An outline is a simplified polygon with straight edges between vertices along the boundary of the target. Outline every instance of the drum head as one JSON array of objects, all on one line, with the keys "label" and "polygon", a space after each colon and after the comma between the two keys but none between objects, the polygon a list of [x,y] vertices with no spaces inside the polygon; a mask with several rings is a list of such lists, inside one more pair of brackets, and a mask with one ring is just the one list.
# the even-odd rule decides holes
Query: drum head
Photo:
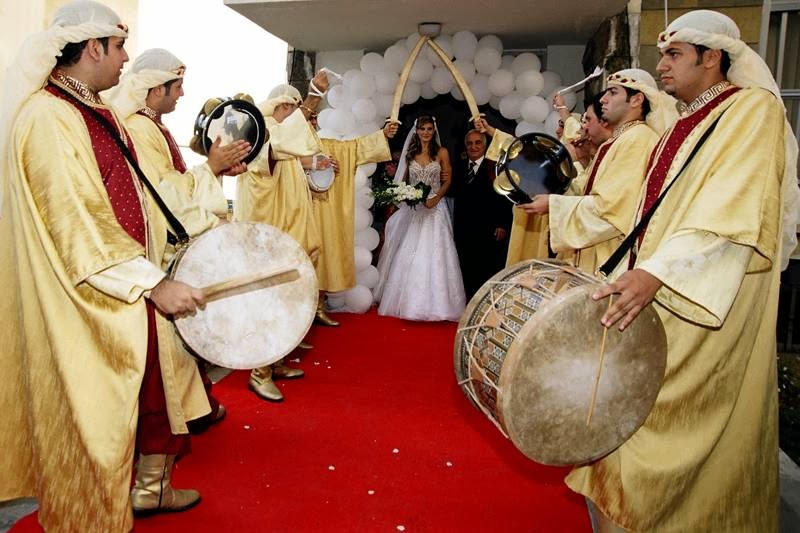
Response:
[{"label": "drum head", "polygon": [[296,268],[300,278],[287,283],[259,289],[209,302],[194,315],[174,320],[176,327],[183,340],[201,357],[220,366],[237,369],[250,369],[270,364],[282,358],[294,349],[308,332],[315,315],[318,296],[317,280],[313,265],[300,244],[287,234],[268,224],[236,222],[220,225],[198,237],[177,258],[172,270],[172,278],[201,289],[223,281],[244,277],[254,272],[275,271]]},{"label": "drum head", "polygon": [[504,425],[512,442],[529,458],[547,465],[575,465],[595,460],[615,450],[642,425],[651,410],[663,380],[666,364],[666,335],[656,311],[649,305],[623,333],[614,326],[607,331],[604,360],[592,420],[587,424],[603,333],[600,319],[607,308],[608,300],[594,301],[590,296],[598,286],[589,284],[573,288],[560,294],[544,309],[536,313],[525,325],[509,351],[500,375],[499,400]]},{"label": "drum head", "polygon": [[335,172],[332,166],[325,169],[315,170],[310,171],[308,175],[308,181],[310,189],[316,192],[326,192],[331,186],[335,177]]},{"label": "drum head", "polygon": [[221,145],[226,145],[238,140],[245,140],[252,146],[242,162],[249,163],[257,156],[269,136],[262,114],[255,105],[244,100],[232,99],[219,99],[220,103],[210,110],[205,107],[201,111],[196,120],[195,127],[195,135],[201,139],[202,147],[207,155],[217,135],[221,138]]},{"label": "drum head", "polygon": [[[514,140],[498,160],[496,171],[499,180],[502,174],[507,182],[518,193],[510,199],[516,203],[529,202],[532,197],[538,194],[563,194],[576,174],[569,152],[557,139],[542,133],[527,133]],[[501,190],[506,190],[505,185]]]}]

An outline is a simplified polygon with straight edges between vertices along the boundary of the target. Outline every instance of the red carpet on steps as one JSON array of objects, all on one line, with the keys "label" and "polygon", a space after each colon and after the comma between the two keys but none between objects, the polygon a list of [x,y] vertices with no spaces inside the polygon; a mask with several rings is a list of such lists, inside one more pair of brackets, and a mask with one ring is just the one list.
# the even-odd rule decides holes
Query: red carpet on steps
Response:
[{"label": "red carpet on steps", "polygon": [[[174,486],[200,490],[202,503],[188,512],[155,516],[135,521],[136,532],[214,531],[283,532],[591,532],[582,497],[574,494],[562,483],[567,469],[541,466],[525,458],[464,396],[455,383],[452,360],[455,323],[419,323],[378,316],[374,309],[366,315],[335,315],[343,324],[338,328],[313,327],[309,339],[316,347],[302,354],[298,365],[306,371],[305,379],[277,382],[287,400],[278,404],[263,402],[247,390],[248,371],[236,371],[214,387],[215,393],[228,409],[227,419],[193,440],[193,453],[180,461],[174,472]],[[15,533],[39,530],[34,516],[26,517],[11,530]]]}]

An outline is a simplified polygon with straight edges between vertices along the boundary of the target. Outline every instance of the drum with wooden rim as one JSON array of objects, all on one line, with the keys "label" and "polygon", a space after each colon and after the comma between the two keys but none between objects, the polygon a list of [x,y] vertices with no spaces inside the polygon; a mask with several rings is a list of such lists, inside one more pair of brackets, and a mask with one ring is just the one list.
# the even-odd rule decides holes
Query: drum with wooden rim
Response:
[{"label": "drum with wooden rim", "polygon": [[626,330],[606,329],[599,322],[608,307],[608,300],[594,301],[590,296],[603,282],[564,262],[527,260],[501,271],[482,286],[469,303],[460,321],[455,341],[454,356],[456,378],[468,398],[530,459],[548,465],[568,465],[584,463],[602,457],[617,448],[639,428],[650,412],[662,383],[666,365],[666,338],[662,323],[652,306],[648,306]]}]

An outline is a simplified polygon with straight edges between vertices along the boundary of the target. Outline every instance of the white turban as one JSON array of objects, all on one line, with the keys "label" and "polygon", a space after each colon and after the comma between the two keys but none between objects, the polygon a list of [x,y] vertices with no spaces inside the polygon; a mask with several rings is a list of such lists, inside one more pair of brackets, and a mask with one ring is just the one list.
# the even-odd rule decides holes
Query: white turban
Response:
[{"label": "white turban", "polygon": [[[674,20],[658,38],[659,49],[664,49],[674,42],[681,42],[697,45],[701,45],[713,50],[725,50],[731,59],[731,65],[726,77],[734,85],[745,88],[760,87],[773,93],[782,105],[779,88],[768,67],[761,57],[741,39],[739,29],[733,20],[718,12],[707,10],[697,10],[686,13]],[[782,224],[783,230],[781,268],[785,269],[797,245],[797,232],[800,221],[800,190],[797,183],[797,170],[798,144],[789,124],[785,119],[784,124],[785,163],[782,187]]]},{"label": "white turban", "polygon": [[298,89],[288,84],[281,84],[271,90],[266,101],[259,103],[257,106],[264,116],[268,117],[273,115],[275,108],[282,104],[291,103],[299,105],[302,101],[301,95]]},{"label": "white turban", "polygon": [[139,55],[129,70],[122,77],[119,85],[110,91],[109,100],[123,119],[145,107],[147,95],[150,89],[164,84],[170,81],[183,77],[186,65],[166,49],[154,48],[146,51]]},{"label": "white turban", "polygon": [[52,24],[48,30],[29,36],[22,44],[15,59],[7,71],[3,86],[0,106],[0,158],[3,166],[0,187],[0,201],[8,172],[8,167],[13,159],[9,153],[9,138],[12,125],[21,107],[30,96],[44,86],[65,46],[70,43],[79,43],[93,38],[116,37],[127,38],[128,34],[127,28],[116,13],[105,5],[89,0],[76,0],[60,8],[56,13]]},{"label": "white turban", "polygon": [[625,87],[643,93],[649,104],[650,111],[645,119],[647,124],[660,135],[676,122],[679,116],[677,109],[677,100],[671,96],[658,89],[655,79],[648,72],[641,69],[632,68],[618,71],[608,76],[607,81],[608,86],[615,85]]}]

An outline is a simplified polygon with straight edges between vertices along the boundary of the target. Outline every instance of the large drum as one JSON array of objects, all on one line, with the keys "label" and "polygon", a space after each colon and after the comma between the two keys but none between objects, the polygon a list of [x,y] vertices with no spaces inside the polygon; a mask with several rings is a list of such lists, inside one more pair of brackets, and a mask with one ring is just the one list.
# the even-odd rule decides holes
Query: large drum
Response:
[{"label": "large drum", "polygon": [[300,343],[310,327],[315,315],[318,296],[318,285],[313,265],[300,244],[287,234],[268,224],[239,222],[220,225],[201,235],[178,253],[171,269],[172,278],[205,290],[210,301],[194,315],[176,319],[175,324],[182,339],[201,357],[220,366],[237,369],[250,369],[270,364],[284,357]]},{"label": "large drum", "polygon": [[[605,338],[600,319],[608,307],[608,299],[593,301],[590,296],[602,282],[564,262],[528,260],[501,271],[482,286],[469,303],[459,324],[454,350],[455,376],[469,399],[492,420],[523,454],[540,463],[552,465],[580,464],[602,457],[617,448],[639,428],[651,410],[663,379],[666,363],[666,337],[659,316],[649,305],[624,332],[609,327]],[[602,370],[596,383],[602,345],[604,349]]]}]

